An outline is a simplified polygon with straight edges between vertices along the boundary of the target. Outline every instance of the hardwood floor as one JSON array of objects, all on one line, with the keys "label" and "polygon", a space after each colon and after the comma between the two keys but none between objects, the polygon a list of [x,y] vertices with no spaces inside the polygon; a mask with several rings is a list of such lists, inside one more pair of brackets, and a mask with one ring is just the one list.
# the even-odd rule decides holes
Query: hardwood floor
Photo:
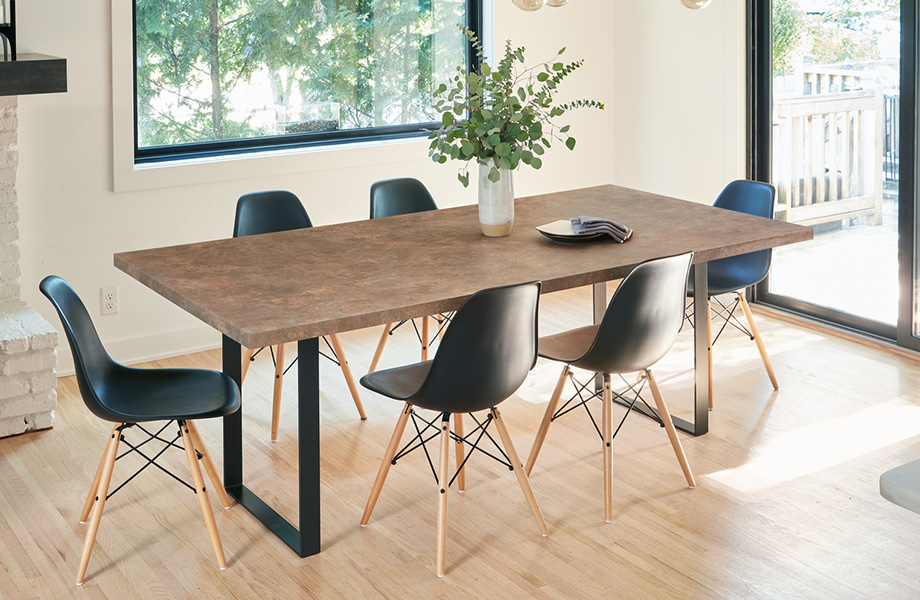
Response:
[{"label": "hardwood floor", "polygon": [[[530,480],[551,534],[541,537],[512,472],[478,455],[466,465],[466,493],[450,489],[445,578],[434,576],[437,492],[425,455],[416,452],[394,465],[367,528],[358,523],[401,405],[361,389],[368,420],[360,421],[338,367],[322,362],[322,554],[300,560],[239,505],[223,512],[214,494],[211,499],[230,569],[218,571],[195,495],[162,473],[150,469],[109,500],[83,588],[73,586],[85,530],[77,521],[110,427],[85,410],[72,377],[60,379],[57,419],[54,429],[0,440],[0,598],[603,598],[920,598],[920,516],[884,501],[877,492],[881,472],[920,456],[920,363],[768,318],[757,318],[781,388],[774,392],[752,341],[728,330],[715,346],[715,403],[708,436],[680,436],[698,485],[689,489],[663,429],[639,415],[630,416],[614,443],[614,522],[605,525],[600,441],[581,409],[552,425]],[[253,363],[243,391],[247,484],[293,519],[296,484],[295,370],[286,376],[279,441],[269,442],[273,369],[266,352]],[[561,367],[541,361],[517,395],[500,407],[524,461]],[[672,414],[690,415],[691,333],[686,330],[655,372]],[[590,290],[584,289],[548,295],[541,302],[541,334],[590,322]],[[355,375],[365,373],[378,340],[379,326],[340,336]],[[417,360],[419,349],[410,329],[404,329],[388,342],[379,368]],[[220,367],[218,351],[156,362],[149,366]],[[220,422],[199,421],[201,433],[219,467],[222,463]],[[179,474],[188,473],[183,452],[171,451],[165,460]],[[113,486],[131,472],[127,459],[117,462]]]}]

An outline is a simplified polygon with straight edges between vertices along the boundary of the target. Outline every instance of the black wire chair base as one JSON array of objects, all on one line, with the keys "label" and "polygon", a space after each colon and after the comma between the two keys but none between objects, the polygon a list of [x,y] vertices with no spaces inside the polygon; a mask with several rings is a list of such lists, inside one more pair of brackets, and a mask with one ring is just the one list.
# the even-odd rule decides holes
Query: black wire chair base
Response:
[{"label": "black wire chair base", "polygon": [[[491,410],[482,422],[473,413],[466,413],[475,423],[476,427],[464,436],[460,436],[451,430],[450,437],[456,444],[466,444],[472,450],[476,450],[498,462],[513,472],[513,467],[507,455],[501,446],[487,431],[494,419]],[[437,413],[429,420],[417,414],[416,409],[412,407],[410,415],[416,434],[395,454],[391,464],[395,465],[398,460],[406,456],[418,448],[422,448],[436,482],[440,485],[438,474],[431,456],[427,447],[427,443],[441,435],[441,430],[434,422],[443,420],[447,413]],[[451,486],[474,452],[468,452],[450,479],[446,488]],[[487,438],[500,456],[494,454],[482,446],[483,437]]]},{"label": "black wire chair base", "polygon": [[[327,354],[320,349],[319,354],[336,364],[337,366],[341,366],[341,363],[334,349],[326,337],[324,335],[322,338],[328,349],[331,354]],[[289,370],[298,362],[299,356],[293,359],[292,362],[285,367],[281,375],[282,376],[286,375]],[[274,352],[274,347],[268,346],[269,351],[271,355],[273,365],[277,365],[277,358]],[[250,362],[254,362],[256,357],[267,347],[262,347],[252,354],[253,355],[249,358]]]},{"label": "black wire chair base", "polygon": [[[430,347],[441,336],[444,330],[451,320],[454,314],[454,310],[448,313],[441,313],[430,316],[436,319],[438,326],[434,334],[428,342],[426,346]],[[407,320],[403,320],[398,323],[389,330],[388,335],[392,336],[396,330],[405,324],[411,322],[417,338],[420,344],[426,345],[422,337],[422,334],[413,318]]]},{"label": "black wire chair base", "polygon": [[[622,374],[618,374],[626,387],[618,391],[611,390],[613,401],[628,408],[610,438],[615,438],[629,415],[634,410],[652,418],[663,428],[664,424],[657,410],[651,407],[641,394],[645,386],[646,378],[642,377],[640,381],[631,384]],[[599,437],[603,440],[603,433],[588,405],[591,400],[603,397],[603,390],[593,390],[596,372],[585,383],[578,381],[570,369],[569,377],[575,389],[575,393],[555,411],[551,419],[553,421],[581,407],[584,408]],[[644,408],[636,406],[640,400]]]},{"label": "black wire chair base", "polygon": [[[147,461],[136,471],[106,496],[106,501],[142,472],[150,466],[154,466],[197,494],[196,488],[155,461],[171,447],[185,451],[184,447],[176,443],[181,437],[181,429],[176,434],[171,440],[160,436],[172,423],[177,423],[180,429],[184,425],[184,421],[170,420],[155,432],[151,432],[142,425],[137,423],[125,423],[117,428],[120,442],[124,443],[129,449],[116,457],[116,461],[135,453]],[[147,438],[138,444],[134,445],[125,438],[124,431],[134,427],[146,434]],[[154,440],[161,442],[164,446],[151,457],[146,454],[140,449]],[[202,458],[201,453],[195,450],[198,461]]]},{"label": "black wire chair base", "polygon": [[[710,316],[711,320],[721,319],[722,323],[715,335],[713,336],[712,345],[716,342],[729,325],[741,332],[750,339],[754,341],[754,333],[735,315],[741,301],[738,293],[734,293],[732,298],[735,298],[726,305],[719,296],[714,296],[710,297],[710,304],[712,308]],[[685,323],[688,323],[693,329],[694,303],[691,302],[688,306],[685,313]]]}]

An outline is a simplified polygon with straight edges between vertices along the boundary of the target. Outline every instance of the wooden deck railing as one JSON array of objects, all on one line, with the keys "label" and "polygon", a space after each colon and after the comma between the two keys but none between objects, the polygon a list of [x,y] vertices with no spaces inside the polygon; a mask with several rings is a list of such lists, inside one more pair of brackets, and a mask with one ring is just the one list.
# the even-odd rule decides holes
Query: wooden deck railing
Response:
[{"label": "wooden deck railing", "polygon": [[816,224],[866,215],[872,225],[882,224],[882,153],[884,129],[883,95],[880,91],[864,90],[831,94],[819,94],[779,100],[775,104],[774,178],[778,194],[777,218],[804,224]]}]

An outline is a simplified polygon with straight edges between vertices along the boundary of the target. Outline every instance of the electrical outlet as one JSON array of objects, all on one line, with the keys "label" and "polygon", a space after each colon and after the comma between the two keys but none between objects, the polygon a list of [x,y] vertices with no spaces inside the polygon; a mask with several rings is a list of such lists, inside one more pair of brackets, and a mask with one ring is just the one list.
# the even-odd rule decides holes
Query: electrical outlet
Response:
[{"label": "electrical outlet", "polygon": [[118,313],[118,285],[104,286],[100,289],[101,311],[101,315],[109,315]]}]

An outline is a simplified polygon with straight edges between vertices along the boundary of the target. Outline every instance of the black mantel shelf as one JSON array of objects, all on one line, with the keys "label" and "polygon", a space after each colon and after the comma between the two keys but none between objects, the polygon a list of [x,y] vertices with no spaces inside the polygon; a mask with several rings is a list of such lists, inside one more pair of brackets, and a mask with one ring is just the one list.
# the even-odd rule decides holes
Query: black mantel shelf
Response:
[{"label": "black mantel shelf", "polygon": [[61,92],[67,92],[66,59],[57,57],[34,53],[18,54],[16,61],[6,61],[0,60],[0,96],[35,94]]}]

